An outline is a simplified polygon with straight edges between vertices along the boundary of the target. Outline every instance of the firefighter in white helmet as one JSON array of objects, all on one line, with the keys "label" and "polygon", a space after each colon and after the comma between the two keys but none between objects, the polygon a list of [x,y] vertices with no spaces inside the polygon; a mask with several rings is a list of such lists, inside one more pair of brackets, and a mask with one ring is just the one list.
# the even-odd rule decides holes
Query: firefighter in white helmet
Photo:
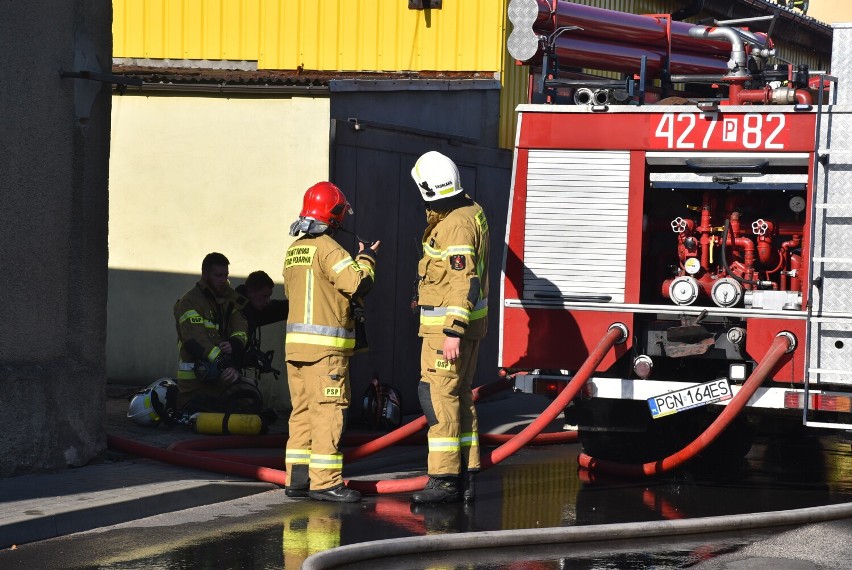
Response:
[{"label": "firefighter in white helmet", "polygon": [[486,334],[487,318],[489,238],[488,225],[482,207],[463,192],[456,163],[441,153],[430,151],[420,157],[411,172],[426,206],[427,227],[423,237],[423,255],[418,267],[419,335],[422,339],[421,360],[421,378],[418,388],[418,396],[429,425],[428,438],[428,484],[423,490],[412,495],[413,503],[455,502],[463,497],[466,503],[474,499],[474,475],[480,468],[477,417],[473,401],[472,384],[480,341]]},{"label": "firefighter in white helmet", "polygon": [[351,300],[361,301],[373,285],[378,241],[371,244],[359,243],[359,252],[354,259],[332,236],[351,209],[342,191],[331,182],[319,182],[306,191],[299,219],[290,227],[290,235],[304,234],[287,249],[283,271],[286,296],[289,300],[289,313],[286,334],[285,354],[292,405],[285,459],[287,472],[286,494],[291,497],[309,497],[313,499],[340,502],[355,502],[360,500],[359,492],[345,487],[342,477],[342,455],[339,448],[346,412],[350,402],[349,360],[355,346],[355,326],[351,312]]}]

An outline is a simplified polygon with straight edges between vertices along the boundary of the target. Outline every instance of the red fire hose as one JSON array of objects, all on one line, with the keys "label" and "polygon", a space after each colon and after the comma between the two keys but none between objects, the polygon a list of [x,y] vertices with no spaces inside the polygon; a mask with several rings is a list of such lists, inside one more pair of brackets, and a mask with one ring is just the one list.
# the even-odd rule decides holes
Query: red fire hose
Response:
[{"label": "red fire hose", "polygon": [[606,460],[596,459],[584,453],[578,455],[578,462],[581,467],[614,475],[634,477],[657,475],[674,469],[692,459],[710,445],[730,424],[742,410],[748,401],[765,379],[773,370],[783,356],[795,350],[795,337],[789,333],[783,332],[777,335],[764,358],[751,374],[737,394],[704,432],[680,451],[658,461],[641,464],[624,464]]},{"label": "red fire hose", "polygon": [[[266,467],[257,463],[266,463],[268,459],[240,457],[222,454],[208,454],[201,450],[242,447],[283,447],[286,441],[284,436],[253,437],[241,436],[229,436],[180,442],[164,449],[144,444],[109,434],[108,443],[110,448],[174,464],[244,477],[281,485],[285,485],[286,471],[279,469]],[[626,339],[627,331],[623,324],[612,325],[569,384],[538,418],[517,435],[482,434],[482,442],[506,442],[484,459],[483,470],[502,461],[525,445],[537,443],[548,444],[576,440],[576,433],[539,434],[567,405],[587,380],[613,345]],[[426,426],[425,418],[421,417],[378,439],[364,443],[345,454],[349,461],[367,456],[391,445],[409,439]],[[363,493],[374,494],[413,492],[422,489],[428,478],[422,477],[379,481],[346,481],[347,486]],[[474,392],[474,399],[495,393],[510,386],[508,379],[478,387]]]},{"label": "red fire hose", "polygon": [[[181,452],[212,459],[231,461],[277,469],[284,469],[284,458],[280,454],[274,457],[236,455],[229,453],[216,453],[208,450],[251,448],[259,449],[263,448],[284,449],[288,436],[223,436],[214,438],[185,440],[168,446],[169,451]],[[576,442],[578,438],[575,430],[556,433],[540,433],[526,445],[530,446],[563,444]],[[385,444],[381,447],[372,446],[370,453],[365,453],[354,459],[345,459],[344,463],[348,463],[384,449],[390,445],[417,445],[426,443],[426,433],[420,432],[403,438],[385,439]],[[342,439],[342,445],[367,445],[377,441],[371,433],[346,433]],[[515,434],[480,434],[481,443],[487,445],[500,445],[512,439]],[[392,432],[378,439],[383,439],[396,432]],[[344,457],[349,458],[349,452],[344,452]]]},{"label": "red fire hose", "polygon": [[[344,462],[350,462],[365,457],[400,441],[406,437],[414,434],[427,427],[427,421],[424,415],[392,432],[344,453]],[[511,382],[507,379],[502,379],[498,381],[475,388],[473,396],[475,402],[480,398],[492,395],[511,386]]]},{"label": "red fire hose", "polygon": [[185,452],[178,452],[141,443],[128,439],[112,435],[107,435],[107,443],[109,448],[172,464],[204,470],[239,476],[285,486],[286,471],[251,465],[239,461],[220,459],[213,460]]},{"label": "red fire hose", "polygon": [[[566,387],[559,395],[537,419],[508,441],[482,459],[482,469],[486,469],[501,462],[536,437],[567,405],[585,383],[611,348],[617,343],[622,342],[627,339],[627,328],[620,323],[610,326],[607,332]],[[421,490],[429,478],[427,476],[407,479],[378,481],[348,481],[347,486],[363,493],[374,494],[410,492]]]},{"label": "red fire hose", "polygon": [[538,418],[509,441],[493,451],[482,463],[483,469],[499,463],[528,443],[562,412],[568,404],[576,395],[612,347],[616,344],[624,341],[627,337],[627,328],[620,324],[611,326],[569,383],[545,411]]}]

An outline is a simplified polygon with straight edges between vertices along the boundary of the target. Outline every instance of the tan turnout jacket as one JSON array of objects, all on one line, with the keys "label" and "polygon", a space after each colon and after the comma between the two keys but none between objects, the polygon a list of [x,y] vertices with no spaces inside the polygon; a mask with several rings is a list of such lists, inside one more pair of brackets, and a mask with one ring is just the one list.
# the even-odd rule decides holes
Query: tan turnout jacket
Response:
[{"label": "tan turnout jacket", "polygon": [[330,354],[351,355],[355,344],[355,328],[350,309],[350,299],[363,297],[373,287],[375,259],[370,250],[358,254],[355,259],[330,236],[323,234],[318,236],[304,235],[294,242],[286,252],[283,274],[286,294],[289,301],[289,313],[286,334],[285,354],[288,361],[312,362]]},{"label": "tan turnout jacket", "polygon": [[194,363],[197,359],[212,362],[222,353],[218,345],[221,341],[235,341],[245,348],[247,341],[247,323],[240,310],[247,300],[229,287],[225,295],[219,299],[204,282],[198,281],[196,286],[181,297],[174,306],[174,313],[179,344],[180,361],[178,375],[179,380],[195,380]]},{"label": "tan turnout jacket", "polygon": [[445,335],[449,334],[473,340],[483,339],[487,330],[487,310],[489,239],[488,225],[482,207],[471,199],[468,204],[447,212],[437,212],[427,209],[427,225],[423,239],[423,257],[419,263],[418,304],[420,308],[420,322],[419,333],[421,337]]}]

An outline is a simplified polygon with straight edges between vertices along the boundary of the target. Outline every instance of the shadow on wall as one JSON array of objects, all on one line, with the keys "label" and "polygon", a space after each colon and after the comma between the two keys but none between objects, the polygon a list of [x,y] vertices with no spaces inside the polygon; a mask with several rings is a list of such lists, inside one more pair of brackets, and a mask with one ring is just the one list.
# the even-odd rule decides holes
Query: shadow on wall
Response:
[{"label": "shadow on wall", "polygon": [[[351,359],[351,416],[360,417],[362,396],[374,375],[401,392],[404,414],[420,412],[416,391],[419,380],[420,340],[417,336],[419,318],[410,310],[419,260],[422,254],[421,236],[426,225],[425,207],[409,175],[417,157],[434,145],[418,141],[408,154],[398,151],[408,139],[396,133],[386,134],[387,144],[369,148],[343,144],[345,136],[354,137],[346,124],[338,135],[335,176],[356,212],[344,222],[344,227],[369,239],[382,240],[376,272],[376,285],[366,299],[367,330],[370,350]],[[172,311],[175,301],[198,281],[197,275],[110,269],[107,339],[107,377],[113,383],[147,385],[162,376],[174,377],[177,364],[177,339]],[[497,149],[474,148],[452,153],[459,165],[466,192],[484,207],[491,231],[489,315],[489,332],[481,345],[474,387],[495,380],[500,322],[500,274],[511,168],[511,153]],[[275,350],[274,367],[283,371],[277,383],[270,374],[263,377],[277,398],[286,398],[286,409],[290,409],[283,358],[283,325],[277,324],[262,328],[263,350]],[[351,234],[341,232],[335,237],[352,255],[359,249]],[[281,288],[277,287],[273,298],[281,298]],[[285,404],[272,401],[275,411]],[[232,279],[232,286],[238,286],[243,280]],[[370,168],[357,167],[369,163]]]},{"label": "shadow on wall", "polygon": [[[539,368],[544,372],[559,373],[563,370],[575,370],[589,355],[589,346],[584,343],[578,323],[572,314],[565,310],[542,308],[527,308],[522,323],[504,323],[506,329],[507,345],[504,349],[504,366],[522,368]],[[508,247],[506,251],[506,276],[525,301],[550,303],[554,307],[566,297],[556,284],[531,270],[512,248]],[[535,292],[526,293],[527,285],[534,286]]]},{"label": "shadow on wall", "polygon": [[[178,362],[177,337],[173,313],[174,303],[199,280],[199,275],[144,271],[109,269],[109,297],[107,305],[107,373],[108,383],[146,386],[161,377],[175,377]],[[275,352],[273,367],[282,372],[277,381],[272,374],[263,374],[260,379],[260,388],[268,405],[281,415],[289,412],[291,406],[287,387],[286,372],[282,356],[283,350],[284,322],[261,327],[262,350]],[[245,279],[231,279],[232,286],[237,287]],[[274,298],[282,298],[280,286],[275,289]]]}]

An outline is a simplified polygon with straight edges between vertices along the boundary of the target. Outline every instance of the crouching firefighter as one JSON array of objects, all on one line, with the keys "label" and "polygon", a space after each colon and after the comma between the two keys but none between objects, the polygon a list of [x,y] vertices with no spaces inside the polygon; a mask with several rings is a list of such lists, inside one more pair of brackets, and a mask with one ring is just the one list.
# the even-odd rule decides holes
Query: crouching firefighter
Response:
[{"label": "crouching firefighter", "polygon": [[262,398],[254,382],[242,377],[237,366],[247,342],[247,322],[239,310],[243,299],[229,286],[229,261],[222,253],[212,252],[203,259],[201,278],[192,289],[182,296],[173,307],[179,347],[178,387],[177,408],[182,413],[208,412],[237,413],[260,413],[263,407]]},{"label": "crouching firefighter", "polygon": [[420,310],[419,335],[422,339],[421,360],[421,378],[418,388],[418,396],[428,423],[428,483],[423,490],[412,495],[412,503],[456,502],[463,498],[467,503],[474,499],[474,474],[480,470],[480,457],[477,416],[473,401],[472,386],[480,340],[486,335],[487,314],[489,235],[487,222],[482,207],[463,193],[457,166],[447,157],[432,150],[420,157],[411,172],[426,206],[427,227],[423,237],[423,255],[418,266],[418,287],[416,304]]},{"label": "crouching firefighter", "polygon": [[356,331],[350,304],[353,299],[361,301],[373,285],[378,241],[368,246],[359,241],[359,251],[355,259],[332,237],[351,208],[341,190],[331,182],[319,182],[306,191],[299,219],[291,225],[290,235],[304,234],[289,247],[286,253],[283,272],[286,296],[290,304],[286,333],[285,356],[292,404],[285,458],[287,474],[286,496],[340,502],[358,502],[362,496],[356,491],[345,487],[342,476],[343,461],[340,446],[346,412],[350,402],[349,359],[356,347]]}]

